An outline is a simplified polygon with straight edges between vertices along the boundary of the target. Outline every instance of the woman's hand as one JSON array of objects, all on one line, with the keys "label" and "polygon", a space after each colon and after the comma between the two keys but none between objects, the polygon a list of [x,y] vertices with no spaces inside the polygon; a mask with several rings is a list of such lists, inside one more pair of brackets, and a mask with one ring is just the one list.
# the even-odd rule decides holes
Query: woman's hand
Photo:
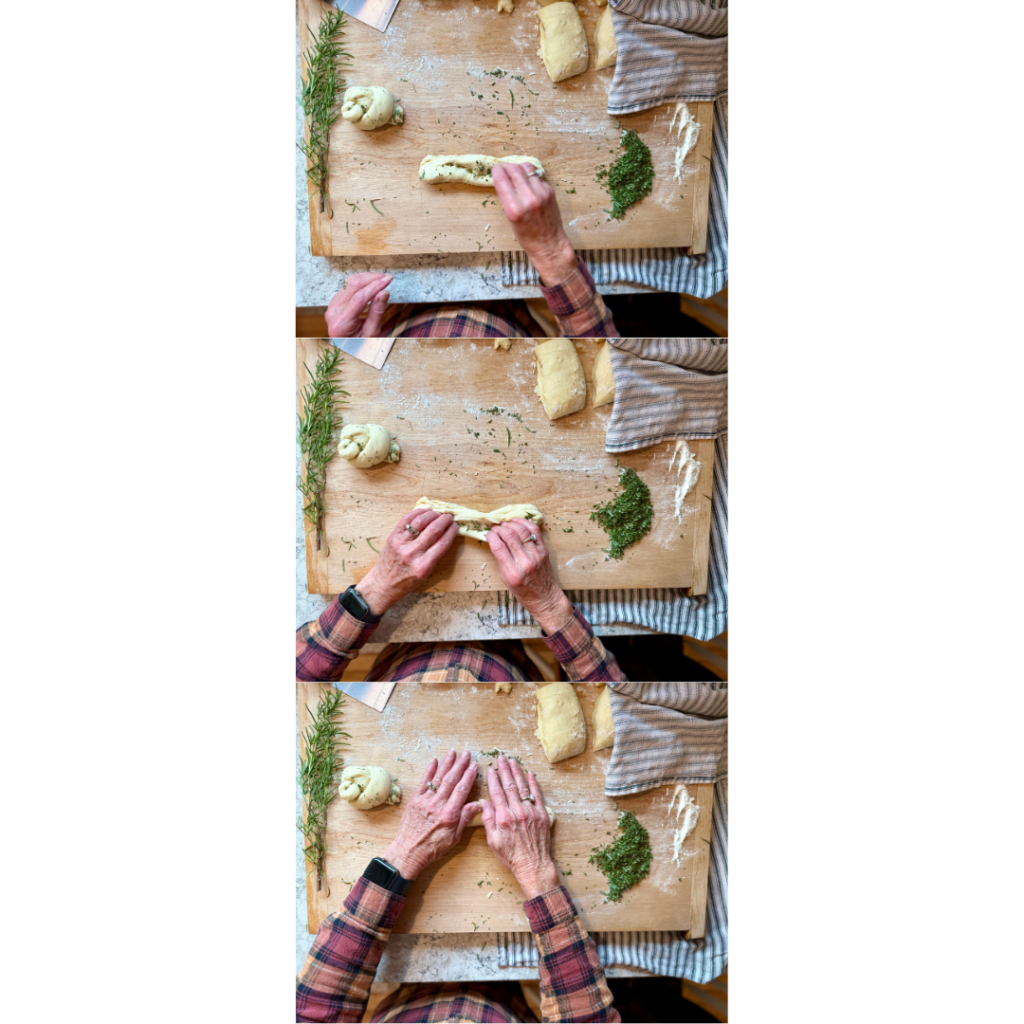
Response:
[{"label": "woman's hand", "polygon": [[572,605],[554,577],[548,552],[540,535],[540,528],[524,519],[517,518],[493,527],[487,532],[487,542],[498,563],[501,578],[523,606],[549,636],[565,626],[572,614]]},{"label": "woman's hand", "polygon": [[[369,606],[374,615],[383,615],[396,601],[412,592],[430,575],[437,563],[450,547],[458,533],[458,527],[450,513],[441,514],[429,509],[416,509],[404,515],[385,542],[377,562],[357,586],[357,590]],[[407,525],[412,527],[413,533],[405,529]]]},{"label": "woman's hand", "polygon": [[541,178],[531,164],[498,164],[492,168],[492,180],[504,213],[510,223],[517,239],[546,286],[553,286],[561,283],[576,269],[577,261],[575,252],[564,230],[553,188]]},{"label": "woman's hand", "polygon": [[488,844],[500,862],[513,873],[529,900],[560,885],[558,875],[550,851],[550,821],[536,777],[531,771],[525,777],[517,761],[511,761],[502,754],[497,758],[497,771],[494,767],[488,768],[487,781],[491,800],[481,801],[481,812]]},{"label": "woman's hand", "polygon": [[[393,275],[373,272],[363,272],[350,275],[332,299],[325,314],[329,337],[336,338],[361,337],[378,337],[381,329],[381,322],[387,306],[389,295],[384,289],[393,280]],[[369,303],[370,308],[364,320],[361,316]]]},{"label": "woman's hand", "polygon": [[442,857],[457,845],[467,824],[481,808],[479,800],[466,804],[466,798],[477,778],[477,767],[468,750],[458,755],[452,748],[439,765],[436,758],[431,760],[415,794],[408,802],[396,836],[382,856],[397,868],[405,879],[414,879],[429,865]]}]

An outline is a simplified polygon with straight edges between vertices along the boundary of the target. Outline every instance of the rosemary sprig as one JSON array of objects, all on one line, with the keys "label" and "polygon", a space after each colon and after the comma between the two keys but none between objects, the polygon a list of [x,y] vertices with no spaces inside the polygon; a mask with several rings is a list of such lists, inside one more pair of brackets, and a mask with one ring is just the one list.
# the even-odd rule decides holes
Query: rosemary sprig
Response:
[{"label": "rosemary sprig", "polygon": [[303,510],[305,518],[310,524],[306,534],[315,529],[319,552],[323,535],[324,495],[327,467],[337,453],[337,441],[333,432],[342,426],[342,420],[335,408],[335,403],[344,403],[349,394],[333,379],[344,359],[338,349],[330,347],[322,352],[317,360],[315,372],[304,366],[311,380],[303,390],[304,415],[300,412],[298,437],[305,475],[300,475],[297,485],[304,498]]},{"label": "rosemary sprig", "polygon": [[315,41],[304,54],[305,74],[302,89],[301,100],[309,139],[296,143],[309,162],[306,173],[320,197],[320,211],[324,213],[328,199],[328,159],[330,130],[341,114],[337,106],[339,95],[345,88],[345,80],[340,71],[349,64],[343,58],[351,59],[351,55],[341,49],[340,38],[347,22],[342,13],[332,8],[321,19]]},{"label": "rosemary sprig", "polygon": [[344,764],[338,745],[343,742],[340,737],[350,738],[335,720],[345,703],[339,691],[333,689],[323,694],[317,706],[315,715],[306,707],[312,721],[304,733],[305,758],[300,759],[300,780],[304,801],[304,814],[297,824],[306,840],[305,856],[310,865],[308,873],[317,871],[317,891],[322,889],[324,875],[325,839],[328,806],[337,794],[337,776]]}]

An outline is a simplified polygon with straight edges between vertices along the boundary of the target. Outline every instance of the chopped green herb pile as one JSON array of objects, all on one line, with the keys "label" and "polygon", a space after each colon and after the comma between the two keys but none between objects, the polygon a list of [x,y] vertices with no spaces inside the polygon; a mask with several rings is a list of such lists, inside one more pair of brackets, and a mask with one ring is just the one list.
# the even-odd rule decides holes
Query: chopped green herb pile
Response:
[{"label": "chopped green herb pile", "polygon": [[648,875],[652,858],[648,832],[631,811],[621,811],[618,826],[621,833],[612,845],[601,848],[594,848],[588,863],[594,863],[608,878],[608,892],[601,892],[611,902],[620,902],[625,891],[637,884]]},{"label": "chopped green herb pile", "polygon": [[609,536],[610,549],[601,549],[613,558],[620,559],[625,550],[650,532],[653,512],[649,489],[632,468],[624,468],[620,470],[619,484],[624,489],[614,501],[602,506],[597,506],[590,516],[590,520],[596,520]]},{"label": "chopped green herb pile", "polygon": [[610,214],[613,219],[622,219],[628,209],[637,203],[651,192],[654,175],[654,169],[649,149],[633,129],[623,129],[619,144],[626,152],[609,168],[602,167],[598,171],[595,180],[603,184],[611,196],[613,205]]}]

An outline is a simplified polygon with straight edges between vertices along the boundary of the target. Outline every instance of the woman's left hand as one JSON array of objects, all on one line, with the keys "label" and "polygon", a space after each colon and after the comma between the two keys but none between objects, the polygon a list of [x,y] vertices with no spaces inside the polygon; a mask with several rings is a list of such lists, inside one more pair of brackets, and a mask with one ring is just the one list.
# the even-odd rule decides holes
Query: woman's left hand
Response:
[{"label": "woman's left hand", "polygon": [[467,750],[457,756],[452,748],[439,765],[436,758],[431,760],[414,795],[408,802],[396,836],[382,856],[397,868],[405,879],[414,879],[428,866],[441,858],[459,843],[466,825],[481,808],[480,800],[466,803],[466,799],[477,777],[477,767]]},{"label": "woman's left hand", "polygon": [[393,275],[374,272],[362,272],[349,276],[331,301],[325,314],[329,337],[336,338],[361,337],[376,337],[380,335],[381,324],[389,299],[389,292],[384,290],[393,279]]}]

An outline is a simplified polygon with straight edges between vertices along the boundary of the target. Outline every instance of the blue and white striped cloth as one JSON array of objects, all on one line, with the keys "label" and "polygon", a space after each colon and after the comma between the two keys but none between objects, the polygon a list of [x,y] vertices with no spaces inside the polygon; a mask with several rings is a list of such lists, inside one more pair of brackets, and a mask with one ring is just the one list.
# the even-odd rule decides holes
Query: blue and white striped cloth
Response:
[{"label": "blue and white striped cloth", "polygon": [[[720,339],[610,339],[616,398],[606,437],[606,451],[615,452],[635,450],[667,439],[715,437],[707,595],[690,597],[681,588],[664,588],[567,591],[568,597],[592,625],[633,624],[667,633],[708,641],[728,628],[728,523],[727,342]],[[508,592],[498,603],[499,625],[536,625],[534,618]]]},{"label": "blue and white striped cloth", "polygon": [[[671,102],[714,100],[707,245],[705,254],[690,257],[682,248],[583,250],[579,251],[597,286],[625,282],[708,299],[726,286],[728,275],[728,166],[727,9],[724,0],[610,0],[618,57],[608,105],[608,115],[619,116]],[[538,274],[522,251],[502,254],[502,281],[505,286],[538,284]]]},{"label": "blue and white striped cloth", "polygon": [[[638,683],[609,683],[616,737],[605,785],[605,796],[615,797],[681,782],[714,782],[705,937],[688,941],[678,931],[594,932],[599,959],[604,966],[619,965],[640,968],[661,975],[685,978],[696,983],[707,983],[722,974],[728,963],[728,782],[726,762],[727,742],[727,683]],[[499,966],[534,967],[540,962],[533,933],[502,933],[497,936]],[[702,721],[716,731],[713,740],[703,728]],[[666,726],[673,716],[679,721],[675,731]],[[628,752],[647,751],[643,757],[626,756]]]}]

